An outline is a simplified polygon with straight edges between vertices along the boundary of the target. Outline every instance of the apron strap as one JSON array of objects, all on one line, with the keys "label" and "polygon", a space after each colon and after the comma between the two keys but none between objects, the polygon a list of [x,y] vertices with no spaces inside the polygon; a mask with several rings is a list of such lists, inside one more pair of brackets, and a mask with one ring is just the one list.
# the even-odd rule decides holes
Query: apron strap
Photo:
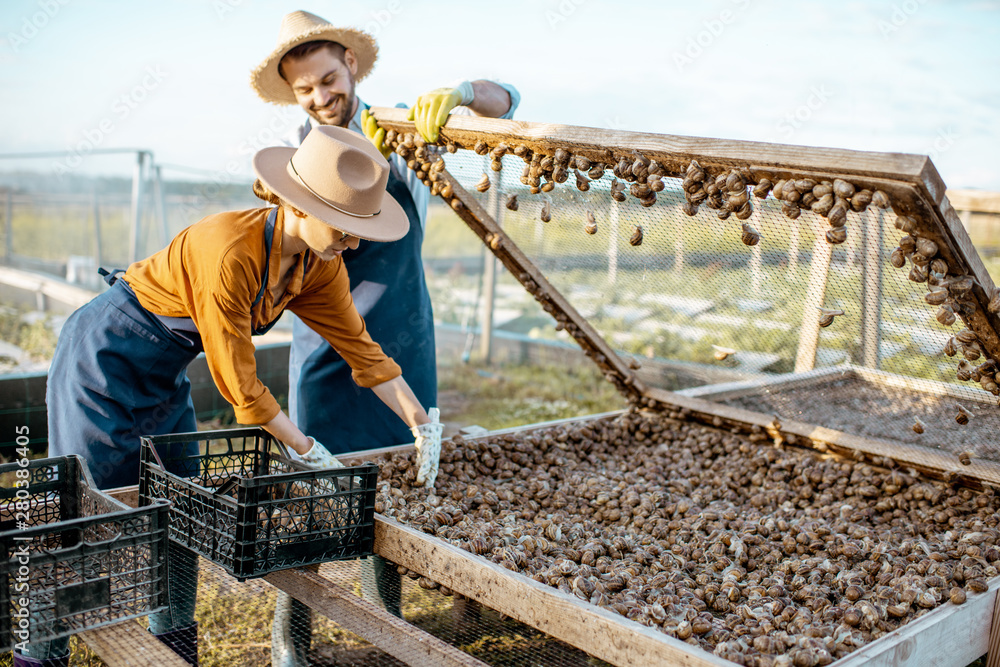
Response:
[{"label": "apron strap", "polygon": [[109,271],[103,267],[99,267],[98,272],[109,286],[113,286],[118,279],[118,274],[123,274],[127,271],[124,269],[113,269]]},{"label": "apron strap", "polygon": [[264,237],[265,245],[265,261],[261,287],[254,300],[251,305],[251,309],[260,302],[267,288],[269,271],[270,257],[276,220],[277,205],[269,213],[266,221]]}]

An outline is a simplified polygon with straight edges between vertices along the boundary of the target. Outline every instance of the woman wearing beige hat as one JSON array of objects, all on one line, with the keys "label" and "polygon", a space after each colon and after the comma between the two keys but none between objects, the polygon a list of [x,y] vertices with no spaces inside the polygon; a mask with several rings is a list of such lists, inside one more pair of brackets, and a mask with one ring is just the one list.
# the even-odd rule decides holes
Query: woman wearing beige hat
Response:
[{"label": "woman wearing beige hat", "polygon": [[[311,133],[298,149],[279,147],[263,149],[254,157],[255,194],[276,206],[213,215],[185,229],[163,250],[129,267],[120,280],[109,274],[111,288],[72,315],[62,330],[49,373],[47,395],[51,455],[80,454],[88,463],[100,489],[137,484],[139,436],[196,431],[186,367],[202,350],[219,391],[233,406],[239,423],[258,424],[292,448],[308,464],[321,468],[339,465],[325,447],[296,428],[256,375],[252,336],[266,332],[286,309],[295,312],[350,362],[356,384],[369,388],[412,429],[420,449],[440,451],[441,424],[433,423],[394,363],[370,337],[353,303],[341,253],[361,240],[392,241],[405,235],[410,224],[400,206],[386,192],[388,164],[366,137],[338,127],[322,127]],[[190,663],[197,661],[197,630],[193,620],[197,559],[192,552],[172,547],[170,569],[186,581],[171,579],[169,610],[150,616],[150,629]],[[58,646],[31,647],[17,664],[65,664]],[[343,419],[365,419],[366,415],[344,414]]]}]

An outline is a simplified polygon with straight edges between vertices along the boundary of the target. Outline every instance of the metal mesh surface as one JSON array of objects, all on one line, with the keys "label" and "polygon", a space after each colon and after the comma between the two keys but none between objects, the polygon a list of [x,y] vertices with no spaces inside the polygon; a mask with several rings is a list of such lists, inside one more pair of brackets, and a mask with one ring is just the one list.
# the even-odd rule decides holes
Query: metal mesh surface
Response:
[{"label": "metal mesh surface", "polygon": [[[936,319],[937,308],[924,301],[929,286],[907,279],[912,262],[897,270],[888,260],[904,233],[894,227],[895,214],[874,207],[847,214],[847,242],[831,246],[826,240],[829,221],[804,208],[796,221],[786,216],[775,197],[751,198],[754,213],[743,223],[733,215],[725,221],[705,205],[692,217],[685,213],[681,179],[666,177],[653,205],[645,208],[632,194],[619,203],[611,197],[612,169],[579,191],[572,169],[567,180],[550,191],[531,195],[519,179],[524,164],[517,156],[504,155],[502,172],[492,171],[489,159],[461,149],[445,156],[448,171],[477,199],[550,282],[618,353],[658,363],[668,360],[691,368],[726,367],[738,378],[769,385],[745,393],[736,404],[758,411],[843,430],[847,433],[939,449],[971,459],[1000,460],[1000,448],[992,435],[1000,430],[996,398],[974,381],[958,381],[955,371],[973,369],[986,359],[969,348],[966,361],[956,336],[964,329],[960,318],[947,327]],[[866,390],[861,393],[822,382],[785,391],[776,379],[789,382],[814,369],[830,369],[829,378],[858,381]],[[513,305],[532,317],[546,317],[539,306],[519,300]],[[569,338],[550,324],[536,329],[536,336]],[[486,174],[493,184],[484,194],[475,189]],[[817,328],[817,319],[838,310],[827,327]],[[944,356],[951,338],[956,358]],[[877,394],[879,407],[870,410],[868,402]],[[507,205],[516,194],[517,211]]]}]

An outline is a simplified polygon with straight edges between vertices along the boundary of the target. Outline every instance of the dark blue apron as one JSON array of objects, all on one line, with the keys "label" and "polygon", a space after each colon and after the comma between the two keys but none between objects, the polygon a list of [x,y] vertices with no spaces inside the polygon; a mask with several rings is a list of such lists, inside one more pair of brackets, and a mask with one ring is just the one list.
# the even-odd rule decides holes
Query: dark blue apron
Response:
[{"label": "dark blue apron", "polygon": [[[343,252],[352,291],[360,301],[356,288],[364,282],[386,285],[385,290],[367,313],[362,313],[369,334],[400,366],[404,377],[423,407],[437,406],[437,385],[433,315],[421,258],[423,231],[414,201],[404,180],[391,168],[386,191],[403,207],[410,223],[408,234],[398,241],[384,243],[360,241],[358,249]],[[323,443],[333,454],[412,442],[413,437],[405,423],[369,389],[358,387],[352,379],[350,366],[322,337],[296,317],[293,326],[293,336],[289,364],[289,416],[302,431]]]},{"label": "dark blue apron", "polygon": [[[173,329],[166,323],[178,318],[161,318],[144,309],[127,283],[116,278],[119,272],[103,272],[111,288],[73,313],[62,328],[49,372],[46,391],[50,456],[77,454],[86,459],[98,488],[105,489],[138,484],[140,436],[197,431],[187,366],[203,349],[197,330],[182,324]],[[277,208],[270,212],[265,228],[265,257],[270,257]],[[197,443],[189,443],[168,454],[171,458],[198,454]],[[267,286],[269,259],[265,263],[262,286],[253,303],[259,303]],[[254,330],[254,335],[265,333],[273,322]],[[190,474],[181,463],[172,472]]]}]

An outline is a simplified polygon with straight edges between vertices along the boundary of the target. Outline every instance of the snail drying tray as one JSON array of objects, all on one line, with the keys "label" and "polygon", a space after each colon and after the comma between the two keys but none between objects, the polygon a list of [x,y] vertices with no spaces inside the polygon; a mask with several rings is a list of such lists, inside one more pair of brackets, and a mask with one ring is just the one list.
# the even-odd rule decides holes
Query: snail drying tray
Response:
[{"label": "snail drying tray", "polygon": [[[377,109],[373,112],[396,150],[481,238],[509,271],[502,279],[519,282],[535,301],[510,305],[529,321],[548,312],[554,320],[539,335],[574,339],[632,404],[776,441],[816,447],[877,461],[883,456],[933,475],[972,483],[1000,482],[1000,410],[997,406],[1000,295],[945,195],[945,185],[928,157],[691,138],[456,116],[441,131],[440,147],[423,147],[403,109]],[[677,393],[643,383],[640,371],[645,358],[692,367],[725,367],[745,378],[740,401],[714,400],[711,386]],[[858,396],[823,407],[824,397],[844,399],[822,380],[856,384]],[[861,397],[880,395],[879,410],[867,410]]]}]

